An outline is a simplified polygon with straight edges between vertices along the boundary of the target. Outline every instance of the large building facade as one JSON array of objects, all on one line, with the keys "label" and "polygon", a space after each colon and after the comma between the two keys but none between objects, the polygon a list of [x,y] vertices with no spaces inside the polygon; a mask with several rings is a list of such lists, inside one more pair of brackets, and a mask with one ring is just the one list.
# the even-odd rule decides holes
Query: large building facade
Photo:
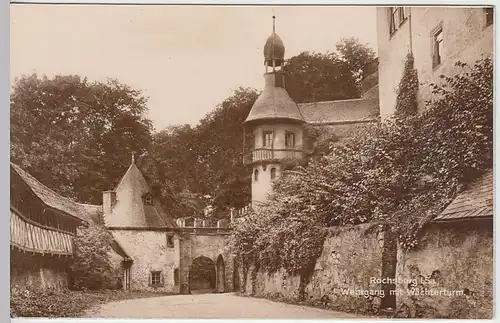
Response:
[{"label": "large building facade", "polygon": [[413,52],[414,60],[414,66],[417,71],[420,85],[418,97],[418,110],[422,111],[425,107],[425,101],[430,95],[429,83],[438,83],[440,75],[452,75],[459,69],[454,65],[457,61],[472,63],[482,57],[493,55],[493,8],[469,7],[425,7],[377,7],[377,26],[378,42],[380,112],[382,119],[394,114],[398,86],[402,76],[407,54]]}]

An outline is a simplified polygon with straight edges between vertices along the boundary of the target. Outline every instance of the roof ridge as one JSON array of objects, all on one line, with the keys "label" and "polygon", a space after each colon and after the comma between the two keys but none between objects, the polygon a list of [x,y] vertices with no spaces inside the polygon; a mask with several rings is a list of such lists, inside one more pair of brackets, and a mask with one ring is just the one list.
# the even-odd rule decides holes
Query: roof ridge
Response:
[{"label": "roof ridge", "polygon": [[64,196],[58,193],[52,189],[41,182],[28,172],[23,169],[19,166],[11,162],[11,166],[12,164],[16,170],[16,171],[19,170],[25,175],[31,179],[36,182],[44,188],[48,190],[56,195],[61,198],[76,204],[82,204],[70,198]]},{"label": "roof ridge", "polygon": [[346,99],[342,100],[335,100],[321,101],[311,102],[297,103],[298,106],[308,105],[317,104],[321,104],[335,102],[345,102],[362,101],[379,100],[376,98],[365,98],[361,97],[363,98]]}]

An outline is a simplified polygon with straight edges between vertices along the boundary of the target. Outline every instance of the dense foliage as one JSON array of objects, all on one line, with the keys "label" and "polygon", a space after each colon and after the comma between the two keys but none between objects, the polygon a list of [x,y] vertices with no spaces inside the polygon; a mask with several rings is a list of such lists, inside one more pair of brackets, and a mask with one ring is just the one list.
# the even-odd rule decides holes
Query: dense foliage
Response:
[{"label": "dense foliage", "polygon": [[117,289],[121,288],[121,268],[119,264],[113,264],[110,257],[111,253],[113,252],[111,248],[112,238],[111,234],[101,225],[91,223],[88,225],[81,226],[77,236],[74,240],[74,246],[75,250],[73,260],[70,267],[71,271],[71,288],[80,290]]},{"label": "dense foliage", "polygon": [[151,292],[111,291],[107,290],[103,291],[80,291],[58,290],[39,290],[29,289],[29,290],[11,287],[10,294],[10,313],[11,317],[41,317],[45,318],[66,317],[80,317],[84,315],[94,307],[98,305],[114,301],[151,297],[156,297],[164,294]]},{"label": "dense foliage", "polygon": [[11,126],[11,160],[46,185],[65,196],[76,198],[80,201],[98,204],[102,199],[102,191],[111,189],[121,177],[129,165],[132,152],[142,153],[150,148],[152,127],[150,121],[145,118],[147,99],[139,92],[114,80],[103,82],[92,82],[73,75],[40,78],[35,74],[16,79],[11,96],[10,110]]},{"label": "dense foliage", "polygon": [[321,252],[324,235],[321,228],[333,225],[345,225],[369,222],[382,229],[389,228],[398,235],[400,244],[407,249],[417,245],[420,229],[440,211],[460,191],[460,186],[476,178],[492,167],[493,145],[493,67],[490,58],[477,61],[473,66],[457,63],[462,72],[450,77],[442,76],[443,83],[431,85],[432,95],[424,112],[404,118],[397,118],[373,126],[347,140],[332,143],[331,151],[320,157],[312,159],[307,167],[298,167],[285,173],[274,185],[275,191],[269,202],[236,224],[232,238],[232,245],[236,253],[242,257],[247,265],[253,263],[268,271],[274,271],[281,267],[292,273],[310,270]]},{"label": "dense foliage", "polygon": [[373,50],[366,45],[360,43],[358,39],[354,38],[342,39],[336,44],[337,52],[325,53],[327,54],[317,53],[303,52],[287,60],[284,67],[287,75],[286,82],[286,88],[291,98],[297,103],[312,102],[347,99],[358,98],[361,94],[361,82],[367,71],[366,67],[372,62],[375,57]]}]

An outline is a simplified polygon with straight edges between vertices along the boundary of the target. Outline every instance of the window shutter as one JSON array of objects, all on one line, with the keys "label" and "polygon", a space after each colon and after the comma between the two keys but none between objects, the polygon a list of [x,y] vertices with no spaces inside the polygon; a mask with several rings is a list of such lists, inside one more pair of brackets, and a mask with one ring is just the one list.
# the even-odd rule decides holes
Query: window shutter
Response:
[{"label": "window shutter", "polygon": [[148,280],[149,282],[149,286],[152,286],[152,272],[149,272]]}]

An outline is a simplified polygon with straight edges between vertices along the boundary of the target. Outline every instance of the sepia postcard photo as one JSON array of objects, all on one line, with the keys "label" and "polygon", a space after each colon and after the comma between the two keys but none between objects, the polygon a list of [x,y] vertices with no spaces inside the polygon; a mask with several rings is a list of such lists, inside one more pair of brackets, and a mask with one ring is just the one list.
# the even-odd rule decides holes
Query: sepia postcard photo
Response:
[{"label": "sepia postcard photo", "polygon": [[65,4],[11,3],[10,8],[10,317],[170,319],[174,318],[321,319],[492,319],[494,315],[493,222],[493,132],[494,6],[255,5]]}]

